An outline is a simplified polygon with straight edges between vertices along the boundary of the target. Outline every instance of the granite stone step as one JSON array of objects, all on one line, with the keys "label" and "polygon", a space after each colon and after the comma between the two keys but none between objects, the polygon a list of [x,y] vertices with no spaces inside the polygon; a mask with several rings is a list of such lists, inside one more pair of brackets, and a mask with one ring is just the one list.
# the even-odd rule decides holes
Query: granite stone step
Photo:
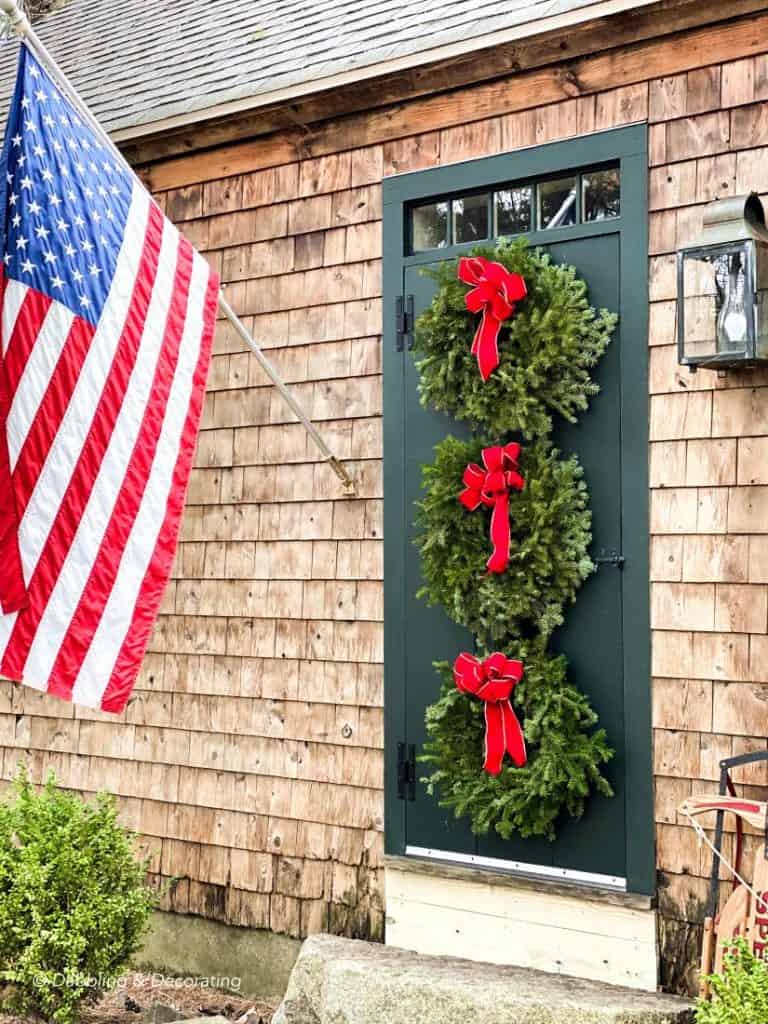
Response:
[{"label": "granite stone step", "polygon": [[285,997],[272,1024],[693,1024],[692,1005],[678,998],[513,967],[504,967],[451,958],[425,956],[381,945],[323,935],[307,938],[292,972]]}]

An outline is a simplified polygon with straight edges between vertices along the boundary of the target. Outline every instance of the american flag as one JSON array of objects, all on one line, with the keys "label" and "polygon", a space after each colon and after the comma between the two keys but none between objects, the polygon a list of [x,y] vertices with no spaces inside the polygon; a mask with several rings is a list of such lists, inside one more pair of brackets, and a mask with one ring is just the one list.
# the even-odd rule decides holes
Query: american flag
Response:
[{"label": "american flag", "polygon": [[218,281],[204,259],[185,241],[119,157],[76,111],[31,51],[23,44],[3,152],[0,211],[3,215],[0,410],[0,675],[80,704],[118,713],[125,707],[133,687],[171,569],[204,396],[217,303]]}]

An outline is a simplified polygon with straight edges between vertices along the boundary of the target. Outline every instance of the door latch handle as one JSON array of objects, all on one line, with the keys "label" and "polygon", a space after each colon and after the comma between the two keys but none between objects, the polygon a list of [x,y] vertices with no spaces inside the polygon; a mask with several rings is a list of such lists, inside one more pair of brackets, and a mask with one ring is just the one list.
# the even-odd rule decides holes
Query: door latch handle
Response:
[{"label": "door latch handle", "polygon": [[625,562],[624,556],[615,550],[610,550],[602,549],[599,555],[592,560],[596,566],[607,565],[622,569]]}]

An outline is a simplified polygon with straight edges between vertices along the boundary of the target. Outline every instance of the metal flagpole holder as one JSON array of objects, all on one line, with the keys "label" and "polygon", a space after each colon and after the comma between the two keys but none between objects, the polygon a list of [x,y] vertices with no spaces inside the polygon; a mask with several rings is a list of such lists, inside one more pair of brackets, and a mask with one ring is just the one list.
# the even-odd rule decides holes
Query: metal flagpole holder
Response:
[{"label": "metal flagpole holder", "polygon": [[[26,15],[15,0],[0,0],[0,14],[6,18],[8,34],[15,33],[26,39],[35,55],[58,83],[62,92],[119,161],[135,176],[135,173],[111,139],[84,102],[32,27]],[[343,485],[345,497],[354,497],[356,493],[355,483],[344,466],[333,454],[316,427],[311,421],[243,322],[234,311],[220,290],[219,295],[219,308],[244,342],[248,345],[264,371],[276,387],[289,407],[310,436],[326,461]]]}]

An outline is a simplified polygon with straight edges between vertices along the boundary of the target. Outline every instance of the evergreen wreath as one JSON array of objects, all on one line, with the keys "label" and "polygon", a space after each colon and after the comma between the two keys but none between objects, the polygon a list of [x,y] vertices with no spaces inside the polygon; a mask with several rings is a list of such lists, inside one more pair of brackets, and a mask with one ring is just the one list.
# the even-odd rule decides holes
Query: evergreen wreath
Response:
[{"label": "evergreen wreath", "polygon": [[587,549],[591,540],[591,514],[588,507],[588,493],[580,465],[574,456],[564,460],[547,439],[523,446],[519,463],[526,487],[512,496],[510,505],[511,537],[509,566],[503,574],[487,573],[485,568],[490,549],[488,524],[490,513],[481,511],[469,512],[456,499],[462,488],[462,475],[468,463],[479,462],[483,445],[476,441],[461,441],[449,435],[435,447],[435,462],[423,467],[424,498],[417,504],[415,542],[420,551],[424,585],[418,593],[430,605],[441,604],[452,619],[500,650],[504,643],[536,635],[545,640],[563,620],[563,608],[574,600],[577,590],[594,568]]},{"label": "evergreen wreath", "polygon": [[608,797],[614,794],[600,767],[613,756],[604,730],[594,728],[598,720],[586,697],[567,681],[566,657],[548,655],[536,643],[518,644],[509,652],[525,662],[525,675],[515,689],[513,703],[523,721],[529,759],[523,767],[516,767],[506,760],[498,776],[480,770],[485,725],[482,702],[468,699],[456,689],[450,665],[438,662],[435,667],[444,678],[439,699],[426,710],[427,739],[420,760],[435,766],[430,776],[423,780],[431,794],[437,793],[440,805],[453,811],[456,817],[468,816],[474,833],[485,834],[492,828],[505,839],[517,832],[523,837],[540,836],[555,839],[555,824],[562,811],[579,818],[592,789]]},{"label": "evergreen wreath", "polygon": [[547,253],[529,247],[525,239],[501,240],[496,247],[477,247],[472,254],[494,260],[526,280],[527,296],[516,309],[513,316],[502,324],[499,336],[500,364],[487,381],[481,379],[471,345],[478,318],[465,307],[466,286],[457,279],[457,261],[448,261],[424,272],[438,281],[438,291],[432,303],[417,320],[414,347],[421,377],[419,388],[423,404],[481,425],[489,436],[500,437],[518,433],[527,438],[547,436],[552,430],[554,413],[573,423],[598,389],[589,372],[605,351],[618,317],[605,310],[596,311],[588,301],[587,288],[573,267],[553,263]]},{"label": "evergreen wreath", "polygon": [[[448,436],[436,446],[434,463],[423,467],[423,498],[417,505],[415,542],[420,551],[424,584],[418,595],[431,604],[442,603],[449,616],[475,633],[480,660],[496,649],[524,662],[525,673],[510,699],[522,718],[529,759],[521,768],[505,761],[498,776],[480,769],[486,726],[483,703],[459,691],[448,663],[435,664],[444,679],[438,700],[426,710],[427,741],[420,759],[433,767],[424,781],[442,806],[468,818],[475,833],[555,837],[555,824],[562,811],[579,818],[591,790],[610,797],[613,790],[601,770],[614,754],[586,696],[568,682],[566,657],[547,653],[547,642],[593,566],[587,550],[591,541],[591,516],[583,473],[576,457],[563,458],[549,440],[555,413],[573,422],[598,389],[589,372],[605,350],[618,318],[589,306],[586,286],[572,267],[554,265],[546,254],[529,248],[525,240],[501,241],[496,248],[476,248],[471,255],[493,260],[526,280],[527,296],[501,326],[499,341],[500,363],[484,383],[471,347],[478,319],[465,308],[466,286],[456,280],[456,261],[429,272],[439,283],[437,295],[416,324],[416,345],[422,403],[472,422],[478,436],[467,442]],[[505,573],[487,573],[489,514],[467,511],[458,499],[466,466],[479,461],[484,446],[516,434],[529,439],[519,458],[526,487],[510,496],[510,559]]]}]

